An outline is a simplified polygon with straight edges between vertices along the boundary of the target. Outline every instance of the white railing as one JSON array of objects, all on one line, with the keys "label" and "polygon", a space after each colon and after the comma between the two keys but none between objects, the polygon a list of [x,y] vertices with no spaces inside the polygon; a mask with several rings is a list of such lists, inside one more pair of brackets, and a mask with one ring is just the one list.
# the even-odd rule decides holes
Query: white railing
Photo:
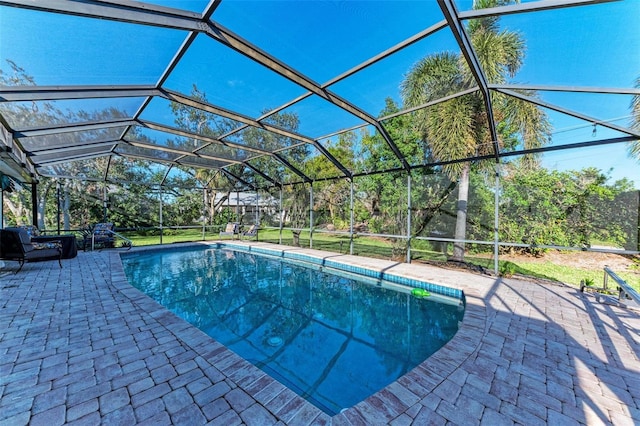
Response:
[{"label": "white railing", "polygon": [[615,281],[618,286],[618,290],[619,294],[618,298],[621,303],[627,304],[631,304],[635,306],[640,308],[640,294],[633,288],[624,280],[608,267],[604,267],[604,277],[603,286],[606,291],[608,288],[608,280],[610,276]]},{"label": "white railing", "polygon": [[[115,236],[123,240],[127,243],[126,246],[128,251],[131,247],[132,247],[133,243],[131,240],[116,232],[111,230],[106,229],[101,232],[106,232]],[[95,238],[96,234],[92,232],[91,245],[91,250],[93,251],[95,247]],[[114,243],[114,248],[115,246],[115,241]]]}]

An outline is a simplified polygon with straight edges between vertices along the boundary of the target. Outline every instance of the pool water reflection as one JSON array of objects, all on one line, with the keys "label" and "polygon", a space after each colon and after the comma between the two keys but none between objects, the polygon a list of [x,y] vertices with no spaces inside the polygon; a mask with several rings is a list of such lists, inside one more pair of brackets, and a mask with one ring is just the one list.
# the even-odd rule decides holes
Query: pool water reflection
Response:
[{"label": "pool water reflection", "polygon": [[356,281],[350,277],[269,257],[222,249],[204,247],[123,254],[122,259],[129,282],[173,312],[255,365],[327,413],[332,415],[363,400],[392,382],[425,360],[454,336],[464,313],[462,301],[437,302],[433,298],[419,299],[411,296],[410,291],[400,291]]}]

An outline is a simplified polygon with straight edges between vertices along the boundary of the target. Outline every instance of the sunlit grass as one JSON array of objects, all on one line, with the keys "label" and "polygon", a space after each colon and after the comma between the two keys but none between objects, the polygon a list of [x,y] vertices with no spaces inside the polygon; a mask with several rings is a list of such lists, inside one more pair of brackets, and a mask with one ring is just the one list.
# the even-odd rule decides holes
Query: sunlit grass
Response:
[{"label": "sunlit grass", "polygon": [[[603,269],[590,269],[567,266],[549,262],[539,263],[518,262],[518,266],[521,270],[518,272],[523,275],[533,276],[551,279],[575,286],[579,286],[581,280],[592,279],[596,286],[602,287],[604,279],[604,273]],[[625,271],[613,271],[638,291],[640,291],[640,275],[636,273]],[[615,288],[615,282],[609,278],[609,288]]]}]

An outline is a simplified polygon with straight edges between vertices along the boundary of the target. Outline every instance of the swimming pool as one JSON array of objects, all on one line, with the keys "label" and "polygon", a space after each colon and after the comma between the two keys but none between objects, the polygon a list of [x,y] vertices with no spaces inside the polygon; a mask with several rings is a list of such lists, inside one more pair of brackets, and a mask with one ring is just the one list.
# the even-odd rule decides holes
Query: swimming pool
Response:
[{"label": "swimming pool", "polygon": [[413,297],[408,287],[375,278],[375,273],[367,277],[354,273],[354,267],[335,264],[330,268],[302,255],[292,254],[288,259],[278,258],[268,251],[258,254],[213,245],[122,254],[123,265],[129,282],[173,312],[197,327],[330,415],[355,404],[383,388],[422,362],[453,337],[464,314],[463,299],[436,295],[437,286],[429,288],[434,296],[423,299]]}]

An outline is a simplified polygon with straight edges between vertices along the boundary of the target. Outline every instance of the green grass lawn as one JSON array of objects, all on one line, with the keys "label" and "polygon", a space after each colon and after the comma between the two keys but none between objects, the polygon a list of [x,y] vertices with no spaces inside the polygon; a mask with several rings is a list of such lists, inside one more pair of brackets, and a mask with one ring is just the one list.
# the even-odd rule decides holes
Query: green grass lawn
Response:
[{"label": "green grass lawn", "polygon": [[[219,236],[218,232],[206,232],[203,240],[202,229],[182,229],[180,230],[164,230],[162,238],[162,244],[168,244],[180,242],[188,242],[208,240],[218,239]],[[134,232],[123,232],[122,234],[133,242],[133,246],[141,246],[161,244],[159,232],[154,233],[158,235],[144,235]]]},{"label": "green grass lawn", "polygon": [[[500,260],[499,265],[501,273],[510,275],[515,274],[558,281],[578,287],[581,280],[589,278],[593,280],[596,286],[601,286],[603,281],[604,273],[602,269],[589,269],[573,267],[551,262],[528,262],[523,259],[516,262]],[[354,239],[354,254],[371,257],[400,260],[404,259],[402,243],[399,239],[396,244],[387,239],[359,236]],[[349,235],[332,234],[320,232],[314,232],[313,239],[313,248],[340,253],[349,253],[350,245]],[[203,240],[202,229],[185,229],[183,230],[165,230],[162,239],[162,244],[219,239],[219,232],[207,232]],[[430,261],[441,262],[446,260],[444,255],[440,252],[422,249],[412,249],[412,259],[419,261]],[[125,236],[133,241],[133,246],[140,246],[160,244],[160,235],[148,236],[140,235],[134,232],[125,232]],[[466,262],[478,265],[492,271],[494,267],[493,259],[470,254],[465,258]],[[632,271],[614,271],[636,289],[640,292],[640,273]],[[259,230],[259,241],[278,243],[280,239],[280,232],[276,229]],[[282,231],[282,243],[286,245],[293,245],[293,233],[287,229]],[[309,232],[302,231],[299,238],[300,246],[309,247]],[[609,286],[615,286],[614,282],[610,279]]]}]

